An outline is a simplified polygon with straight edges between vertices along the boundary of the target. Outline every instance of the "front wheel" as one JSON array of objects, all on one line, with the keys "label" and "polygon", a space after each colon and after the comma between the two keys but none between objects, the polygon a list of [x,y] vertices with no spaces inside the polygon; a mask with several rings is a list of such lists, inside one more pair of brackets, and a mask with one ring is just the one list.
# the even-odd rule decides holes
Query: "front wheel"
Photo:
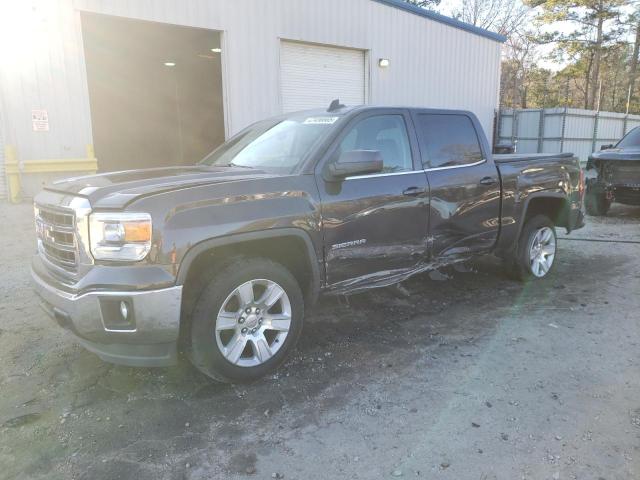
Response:
[{"label": "front wheel", "polygon": [[557,251],[557,238],[553,222],[546,215],[536,215],[527,221],[523,228],[518,244],[515,255],[510,261],[509,269],[515,278],[522,280],[541,278],[546,277],[551,271],[553,267]]},{"label": "front wheel", "polygon": [[191,320],[189,357],[196,368],[215,380],[229,383],[254,381],[276,369],[285,359],[288,353],[294,348],[302,329],[304,310],[303,296],[295,277],[282,265],[265,258],[239,258],[223,267],[204,288],[195,306]]}]

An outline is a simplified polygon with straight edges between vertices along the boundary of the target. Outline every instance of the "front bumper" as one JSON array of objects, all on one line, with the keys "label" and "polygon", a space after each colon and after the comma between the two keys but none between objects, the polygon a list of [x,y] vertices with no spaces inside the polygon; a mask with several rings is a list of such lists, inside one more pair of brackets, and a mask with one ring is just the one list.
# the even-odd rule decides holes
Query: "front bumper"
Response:
[{"label": "front bumper", "polygon": [[[76,294],[60,289],[46,282],[33,267],[31,271],[35,290],[41,300],[42,307],[59,325],[73,333],[84,347],[96,354],[105,361],[128,366],[167,366],[175,364],[177,359],[177,344],[180,322],[182,286],[175,286],[156,290],[136,291],[120,291],[102,290]],[[131,307],[135,324],[127,329],[110,328],[105,319],[103,302],[110,299],[125,299]]]},{"label": "front bumper", "polygon": [[607,193],[611,200],[624,204],[635,206],[640,205],[640,184],[624,185],[613,185],[608,188]]}]

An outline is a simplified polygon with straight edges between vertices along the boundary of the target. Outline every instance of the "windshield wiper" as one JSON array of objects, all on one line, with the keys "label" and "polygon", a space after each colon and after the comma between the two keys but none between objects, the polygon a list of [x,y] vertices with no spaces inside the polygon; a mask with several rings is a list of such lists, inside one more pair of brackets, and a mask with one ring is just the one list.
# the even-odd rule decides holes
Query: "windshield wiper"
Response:
[{"label": "windshield wiper", "polygon": [[228,167],[236,167],[240,168],[253,169],[254,167],[249,166],[245,165],[241,165],[231,162],[226,165]]}]

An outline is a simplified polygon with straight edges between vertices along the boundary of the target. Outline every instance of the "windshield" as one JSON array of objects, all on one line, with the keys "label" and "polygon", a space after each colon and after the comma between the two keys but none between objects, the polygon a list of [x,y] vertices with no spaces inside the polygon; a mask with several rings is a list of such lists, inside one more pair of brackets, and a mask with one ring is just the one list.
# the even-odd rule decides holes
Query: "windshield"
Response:
[{"label": "windshield", "polygon": [[268,120],[257,123],[221,146],[200,162],[201,164],[216,166],[232,166],[261,169],[282,173],[290,173],[298,166],[320,140],[325,137],[339,117],[326,115],[298,115],[282,120]]},{"label": "windshield", "polygon": [[640,127],[637,127],[632,130],[617,144],[616,148],[640,148]]}]

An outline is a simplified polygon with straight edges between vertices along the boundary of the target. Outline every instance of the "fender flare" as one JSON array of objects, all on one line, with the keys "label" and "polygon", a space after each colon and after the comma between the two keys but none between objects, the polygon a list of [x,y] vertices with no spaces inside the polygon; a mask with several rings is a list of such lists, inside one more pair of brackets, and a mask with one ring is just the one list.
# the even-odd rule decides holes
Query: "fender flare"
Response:
[{"label": "fender flare", "polygon": [[311,287],[310,298],[313,304],[319,295],[321,280],[318,258],[308,233],[298,228],[279,228],[270,230],[241,233],[220,237],[208,239],[200,242],[190,248],[181,260],[176,280],[176,285],[184,285],[190,268],[195,260],[200,254],[212,249],[230,245],[249,241],[266,240],[292,236],[302,240],[307,253],[307,257],[311,270],[310,274],[311,280]]},{"label": "fender flare", "polygon": [[518,240],[519,241],[525,221],[531,200],[539,198],[551,198],[560,199],[565,202],[565,210],[569,203],[568,197],[564,191],[542,190],[537,192],[533,193],[526,198],[523,204],[522,211],[518,222],[518,226],[516,232],[516,245]]}]

